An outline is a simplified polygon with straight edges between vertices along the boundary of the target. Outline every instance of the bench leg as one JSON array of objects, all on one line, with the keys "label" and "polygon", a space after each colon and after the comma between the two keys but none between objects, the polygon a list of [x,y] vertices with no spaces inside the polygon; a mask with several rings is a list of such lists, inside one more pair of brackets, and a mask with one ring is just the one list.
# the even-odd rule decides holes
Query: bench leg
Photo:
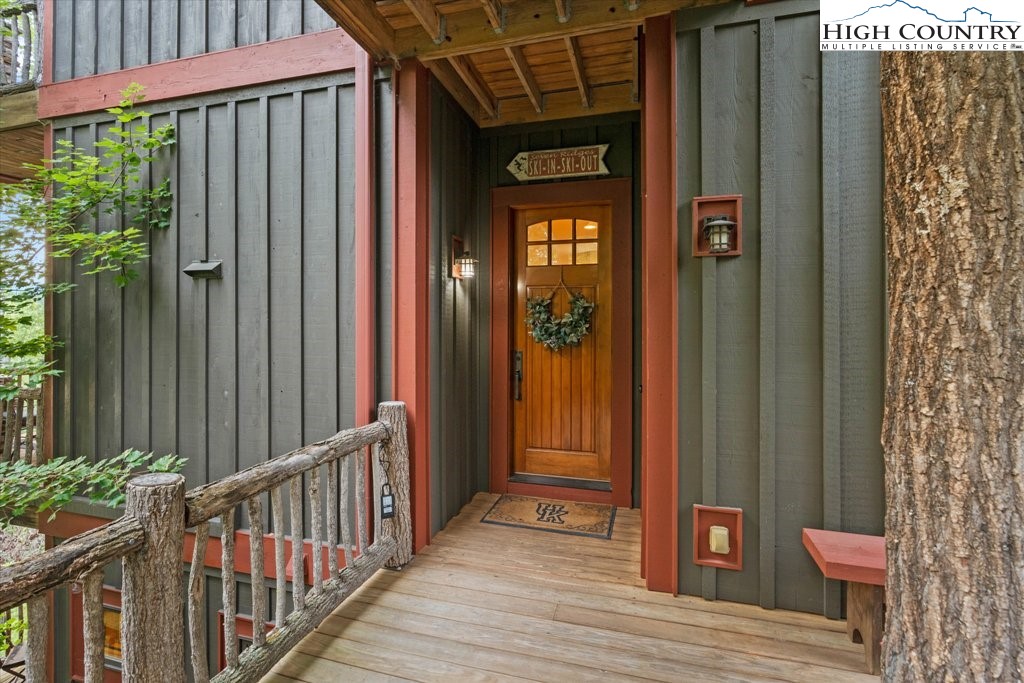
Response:
[{"label": "bench leg", "polygon": [[884,628],[885,606],[885,587],[855,582],[847,582],[847,633],[854,643],[863,643],[865,647],[865,660],[868,672],[874,675],[880,674],[881,641]]}]

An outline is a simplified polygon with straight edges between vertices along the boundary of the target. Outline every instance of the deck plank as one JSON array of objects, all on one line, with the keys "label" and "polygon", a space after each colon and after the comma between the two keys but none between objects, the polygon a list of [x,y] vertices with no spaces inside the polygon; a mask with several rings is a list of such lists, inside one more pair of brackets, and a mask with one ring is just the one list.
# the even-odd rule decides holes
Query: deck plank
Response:
[{"label": "deck plank", "polygon": [[719,681],[877,681],[863,672],[863,649],[846,641],[844,623],[819,616],[645,591],[639,578],[639,512],[619,509],[611,540],[554,534],[479,523],[497,496],[480,493],[402,572],[381,571],[276,666],[268,682],[340,680],[367,681],[638,681],[714,680]]}]

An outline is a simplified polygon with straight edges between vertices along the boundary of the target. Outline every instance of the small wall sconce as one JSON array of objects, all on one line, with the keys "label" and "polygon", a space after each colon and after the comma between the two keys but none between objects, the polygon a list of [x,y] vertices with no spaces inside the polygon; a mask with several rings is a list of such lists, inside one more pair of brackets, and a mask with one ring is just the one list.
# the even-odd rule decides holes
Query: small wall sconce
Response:
[{"label": "small wall sconce", "polygon": [[704,237],[708,245],[709,252],[716,253],[727,252],[731,250],[733,242],[732,235],[736,225],[735,221],[729,220],[729,217],[725,215],[714,215],[703,218],[703,229]]},{"label": "small wall sconce", "polygon": [[742,251],[742,195],[721,195],[719,196],[693,197],[692,204],[693,257],[715,256],[739,256]]},{"label": "small wall sconce", "polygon": [[475,271],[478,260],[471,257],[470,252],[464,249],[464,243],[461,237],[452,236],[451,267],[451,277],[455,279],[470,279],[475,277]]},{"label": "small wall sconce", "polygon": [[216,260],[203,261],[197,260],[185,267],[182,272],[192,278],[197,279],[222,279],[222,260]]}]

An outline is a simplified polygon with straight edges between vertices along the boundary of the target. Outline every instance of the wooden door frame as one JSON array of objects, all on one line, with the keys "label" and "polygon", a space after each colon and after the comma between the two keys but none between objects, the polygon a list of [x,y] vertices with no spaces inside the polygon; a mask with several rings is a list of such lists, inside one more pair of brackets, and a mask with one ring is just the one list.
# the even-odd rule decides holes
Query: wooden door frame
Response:
[{"label": "wooden door frame", "polygon": [[[491,191],[491,272],[490,463],[490,491],[606,503],[630,508],[632,501],[633,434],[632,429],[632,247],[633,229],[632,198],[633,181],[631,177],[537,185],[525,185],[495,188]],[[612,331],[612,346],[617,355],[623,349],[628,359],[613,365],[612,392],[612,413],[615,427],[612,434],[611,492],[515,482],[509,482],[513,416],[511,371],[517,278],[513,261],[515,230],[512,211],[554,205],[610,204],[614,226],[628,225],[630,230],[613,229],[612,300],[615,320],[629,319],[629,325],[616,325]]]}]

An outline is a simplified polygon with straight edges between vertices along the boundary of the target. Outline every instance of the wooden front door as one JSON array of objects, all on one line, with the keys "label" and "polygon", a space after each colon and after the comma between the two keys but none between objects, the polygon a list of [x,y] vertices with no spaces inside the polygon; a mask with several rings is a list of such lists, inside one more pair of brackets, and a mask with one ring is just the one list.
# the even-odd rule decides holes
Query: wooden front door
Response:
[{"label": "wooden front door", "polygon": [[[629,506],[632,502],[632,256],[632,179],[627,178],[504,187],[492,189],[490,435],[491,491]],[[595,303],[590,330],[577,345],[551,350],[531,338],[525,321],[529,297],[551,297],[552,312],[559,317],[566,312],[571,295],[579,293]]]},{"label": "wooden front door", "polygon": [[[515,211],[515,257],[517,284],[515,338],[514,443],[512,475],[520,479],[564,477],[563,484],[609,488],[611,476],[611,370],[612,290],[611,207],[607,204],[533,208]],[[590,330],[578,345],[570,345],[554,350],[532,338],[527,323],[527,300],[550,300],[549,308],[557,320],[570,310],[570,298],[578,294],[595,304],[590,317]]]}]

